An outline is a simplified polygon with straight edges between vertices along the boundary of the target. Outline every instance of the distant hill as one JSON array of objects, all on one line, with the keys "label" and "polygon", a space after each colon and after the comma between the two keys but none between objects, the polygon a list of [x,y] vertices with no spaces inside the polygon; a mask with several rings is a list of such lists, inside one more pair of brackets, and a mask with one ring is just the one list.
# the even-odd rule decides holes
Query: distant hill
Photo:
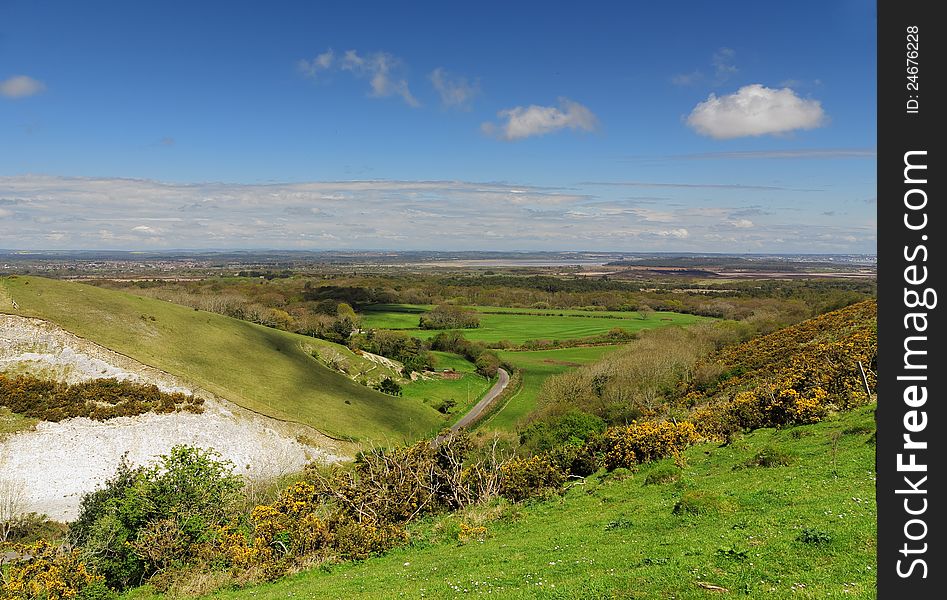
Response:
[{"label": "distant hill", "polygon": [[359,441],[396,442],[416,439],[432,433],[443,420],[435,410],[415,400],[383,395],[324,365],[328,361],[342,366],[348,373],[374,379],[387,374],[386,368],[359,357],[343,346],[153,299],[76,283],[35,277],[13,276],[0,279],[0,311],[48,320],[74,334],[183,379],[246,408],[271,417],[309,425],[332,437]]}]

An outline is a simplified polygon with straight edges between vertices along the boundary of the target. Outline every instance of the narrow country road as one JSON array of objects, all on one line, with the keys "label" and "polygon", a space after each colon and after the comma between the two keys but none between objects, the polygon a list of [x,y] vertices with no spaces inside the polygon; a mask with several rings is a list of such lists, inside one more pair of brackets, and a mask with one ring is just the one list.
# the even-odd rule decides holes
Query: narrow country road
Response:
[{"label": "narrow country road", "polygon": [[510,378],[509,374],[502,368],[498,370],[498,380],[478,403],[465,415],[456,423],[451,427],[451,431],[455,432],[462,428],[465,428],[478,419],[481,415],[508,385]]}]

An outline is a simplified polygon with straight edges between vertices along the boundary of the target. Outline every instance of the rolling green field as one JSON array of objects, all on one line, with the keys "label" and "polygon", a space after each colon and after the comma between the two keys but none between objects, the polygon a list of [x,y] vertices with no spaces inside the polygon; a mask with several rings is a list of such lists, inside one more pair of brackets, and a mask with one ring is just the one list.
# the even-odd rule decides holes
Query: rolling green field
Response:
[{"label": "rolling green field", "polygon": [[[599,313],[590,311],[571,310],[505,309],[490,307],[472,307],[480,313],[480,328],[461,330],[467,339],[489,343],[506,340],[514,344],[521,344],[529,340],[563,340],[580,338],[603,334],[614,328],[619,327],[629,332],[675,324],[686,325],[707,319],[694,315],[665,312],[656,312],[645,319],[632,312]],[[413,336],[427,339],[437,334],[438,330],[417,330],[420,314],[429,308],[422,305],[377,305],[363,310],[362,327],[366,329],[400,329]],[[515,314],[519,312],[528,312],[532,314]]]},{"label": "rolling green field", "polygon": [[420,380],[405,384],[402,390],[402,397],[422,402],[436,409],[444,400],[452,399],[457,403],[449,414],[444,416],[443,426],[448,426],[458,419],[477,403],[480,398],[492,387],[493,381],[472,372],[466,372],[459,379],[451,380],[437,378]]},{"label": "rolling green field", "polygon": [[357,356],[343,346],[157,300],[71,282],[32,277],[9,277],[0,279],[0,296],[17,301],[19,309],[14,310],[11,303],[0,307],[1,311],[48,320],[75,334],[151,366],[161,369],[247,408],[272,417],[311,425],[330,436],[343,439],[399,442],[419,439],[437,430],[444,418],[432,408],[412,398],[397,398],[378,393],[323,365],[313,354],[336,357],[350,373],[373,377],[388,374],[386,369]]},{"label": "rolling green field", "polygon": [[[818,424],[775,430],[761,429],[726,446],[705,443],[685,451],[687,464],[676,482],[649,483],[649,474],[675,470],[671,460],[645,465],[635,472],[600,473],[573,483],[561,498],[515,506],[502,503],[433,518],[412,527],[410,545],[362,562],[323,566],[270,584],[216,594],[213,598],[269,600],[288,598],[360,599],[494,597],[507,599],[716,598],[732,595],[751,598],[806,599],[874,598],[877,567],[873,405]],[[747,465],[762,449],[775,449],[791,458],[789,466],[764,467]],[[473,539],[459,538],[460,524],[485,527],[485,533]],[[674,513],[674,508],[686,493],[691,500],[685,504],[697,512]],[[129,599],[153,598],[147,587],[128,594]]]},{"label": "rolling green field", "polygon": [[543,382],[549,377],[588,363],[594,362],[607,353],[613,350],[618,346],[596,346],[594,347],[581,347],[539,351],[503,351],[498,353],[502,360],[521,370],[523,379],[520,388],[503,406],[484,421],[481,427],[507,430],[514,430],[523,418],[535,409],[538,398],[538,394]]}]

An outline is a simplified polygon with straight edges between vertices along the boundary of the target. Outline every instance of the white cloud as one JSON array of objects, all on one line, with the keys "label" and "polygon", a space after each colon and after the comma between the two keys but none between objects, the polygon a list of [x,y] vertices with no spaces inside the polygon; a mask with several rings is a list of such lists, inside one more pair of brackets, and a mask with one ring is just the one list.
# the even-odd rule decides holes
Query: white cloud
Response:
[{"label": "white cloud", "polygon": [[22,98],[38,94],[46,89],[45,83],[24,75],[18,76],[14,76],[0,82],[0,95],[13,99]]},{"label": "white cloud", "polygon": [[[750,222],[746,207],[726,203],[733,190],[710,188],[699,194],[701,202],[684,201],[690,190],[682,187],[680,202],[663,201],[651,207],[625,199],[622,189],[604,188],[601,195],[570,188],[555,188],[497,182],[370,180],[251,184],[215,183],[181,183],[133,179],[20,175],[0,178],[0,236],[0,247],[19,249],[89,249],[260,248],[295,249],[343,248],[526,250],[636,249],[641,250],[745,252],[749,248],[768,248],[769,252],[874,251],[873,206],[852,202],[845,206],[852,216],[838,222],[817,214],[827,208],[825,203],[781,217],[779,224]],[[773,210],[798,204],[798,194],[772,192]],[[678,198],[676,188],[667,188],[669,195]]]},{"label": "white cloud", "polygon": [[310,60],[302,59],[298,61],[297,66],[301,73],[309,77],[315,77],[321,71],[327,71],[332,67],[335,57],[334,50],[330,49],[325,52],[318,55]]},{"label": "white cloud", "polygon": [[598,119],[587,107],[566,98],[559,98],[559,107],[531,105],[527,107],[518,106],[510,109],[505,109],[498,112],[498,117],[506,122],[498,125],[491,122],[482,123],[481,129],[486,133],[510,141],[535,136],[543,135],[564,129],[578,130],[587,132],[596,130],[599,125]]},{"label": "white cloud", "polygon": [[471,101],[480,92],[478,80],[471,83],[464,77],[453,77],[442,68],[436,68],[429,76],[433,86],[440,95],[444,107],[469,110]]},{"label": "white cloud", "polygon": [[357,76],[369,78],[373,96],[378,97],[400,96],[409,106],[420,107],[419,101],[413,96],[405,79],[393,77],[392,71],[401,65],[401,61],[388,53],[378,52],[360,56],[356,50],[348,50],[341,59],[341,69],[351,72]]},{"label": "white cloud", "polygon": [[399,96],[411,107],[419,107],[420,103],[411,92],[407,80],[394,74],[403,66],[399,59],[388,53],[380,52],[361,54],[355,50],[348,50],[340,57],[330,49],[311,59],[302,59],[297,62],[297,69],[306,77],[315,78],[321,73],[339,70],[350,72],[357,77],[369,79],[372,97],[386,97]]},{"label": "white cloud", "polygon": [[819,101],[800,98],[791,88],[774,89],[758,84],[741,87],[736,93],[719,97],[711,93],[707,100],[698,104],[687,118],[687,124],[699,134],[721,139],[784,133],[798,129],[812,129],[822,126],[827,119]]}]

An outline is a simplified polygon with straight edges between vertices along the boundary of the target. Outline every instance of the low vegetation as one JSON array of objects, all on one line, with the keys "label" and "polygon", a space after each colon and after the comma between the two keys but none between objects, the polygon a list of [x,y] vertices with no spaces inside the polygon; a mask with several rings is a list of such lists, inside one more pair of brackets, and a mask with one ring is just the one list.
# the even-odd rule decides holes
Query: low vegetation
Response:
[{"label": "low vegetation", "polygon": [[74,417],[86,417],[100,421],[122,416],[134,416],[150,412],[167,413],[182,411],[197,413],[203,412],[203,399],[188,394],[162,392],[154,385],[107,379],[98,379],[72,384],[38,378],[30,375],[7,375],[0,372],[0,406],[25,417],[45,421],[55,422]]}]

